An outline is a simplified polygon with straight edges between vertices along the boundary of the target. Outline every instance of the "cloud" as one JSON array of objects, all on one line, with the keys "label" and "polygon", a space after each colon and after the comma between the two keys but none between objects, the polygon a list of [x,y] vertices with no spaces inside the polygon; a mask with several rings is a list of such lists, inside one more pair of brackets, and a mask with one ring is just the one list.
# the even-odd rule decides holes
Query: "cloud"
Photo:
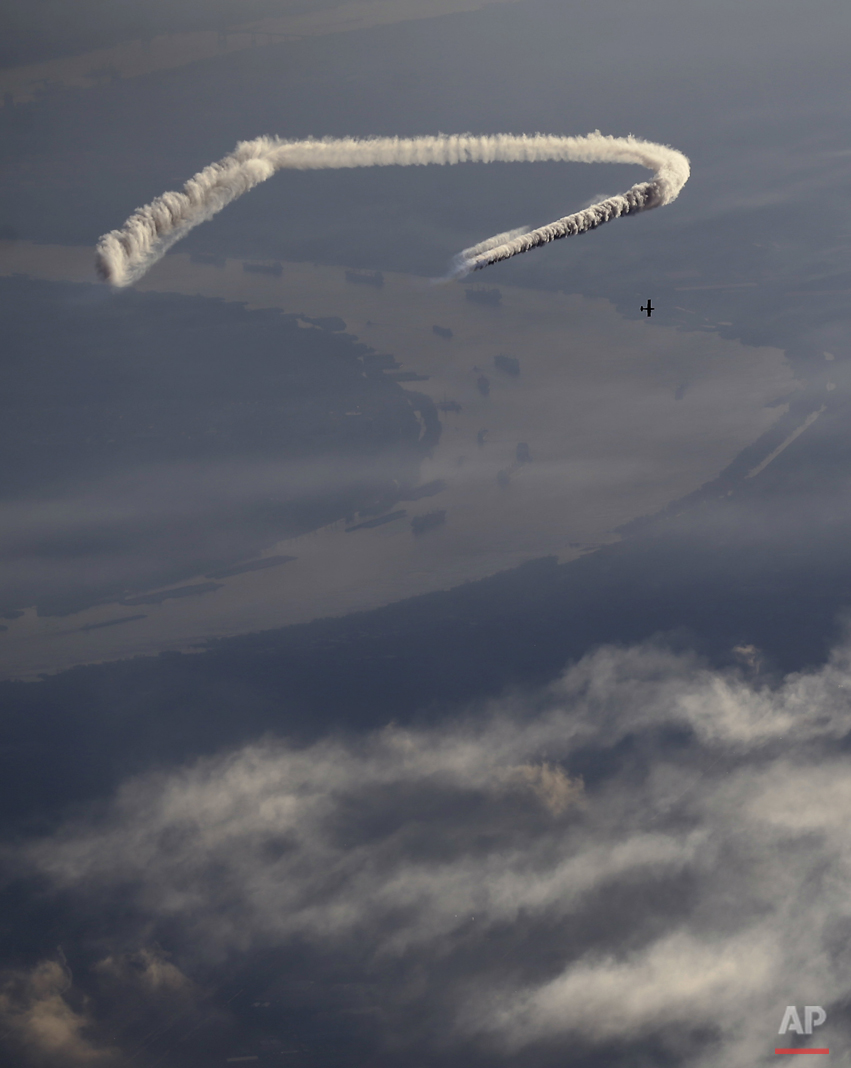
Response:
[{"label": "cloud", "polygon": [[208,1026],[222,1024],[226,1015],[205,1003],[204,992],[174,965],[157,943],[117,951],[85,967],[82,975],[75,980],[61,947],[57,959],[43,959],[28,969],[8,970],[0,979],[0,1039],[14,1055],[16,1065],[43,1068],[75,1068],[92,1065],[98,1068],[118,1068],[138,1062],[139,1055],[161,1053],[163,1048],[151,1047],[151,1039],[157,1037],[168,1049],[181,1040],[181,1033],[195,1026],[199,1014]]},{"label": "cloud", "polygon": [[98,975],[107,977],[110,983],[135,988],[151,995],[167,995],[172,998],[185,996],[193,992],[193,984],[176,966],[165,957],[159,947],[142,947],[138,952],[114,956],[110,955],[95,964],[93,969]]},{"label": "cloud", "polygon": [[519,786],[529,787],[535,795],[553,815],[559,816],[574,804],[581,803],[583,791],[581,781],[571,780],[560,767],[551,765],[545,761],[540,764],[526,764],[510,770],[508,778]]},{"label": "cloud", "polygon": [[37,1064],[56,1067],[114,1063],[115,1050],[96,1045],[87,1036],[92,1023],[86,1011],[86,1002],[77,1010],[69,1004],[68,995],[73,983],[66,965],[56,960],[43,960],[29,970],[7,973],[0,989],[0,1020],[20,1055]]},{"label": "cloud", "polygon": [[[710,1068],[773,1063],[775,1039],[786,1004],[822,1004],[829,1014],[818,1044],[840,1046],[849,1033],[842,1006],[851,995],[851,923],[849,912],[851,786],[844,740],[851,735],[851,648],[843,646],[819,669],[774,681],[758,675],[758,650],[749,650],[747,667],[719,673],[697,659],[652,644],[630,649],[600,648],[542,691],[519,691],[431,726],[327,738],[300,749],[274,737],[182,767],[128,780],[102,815],[72,819],[49,837],[25,843],[12,858],[21,868],[47,879],[55,890],[89,902],[121,900],[127,927],[168,939],[183,971],[215,975],[229,964],[299,947],[297,976],[309,976],[331,1005],[341,971],[368,992],[358,1012],[381,1013],[380,1044],[391,1063],[403,1063],[415,1047],[423,1063],[476,1054],[492,1064],[564,1058],[565,1051],[624,1065],[639,1047],[659,1062]],[[276,998],[285,1004],[293,990],[279,977]]]}]

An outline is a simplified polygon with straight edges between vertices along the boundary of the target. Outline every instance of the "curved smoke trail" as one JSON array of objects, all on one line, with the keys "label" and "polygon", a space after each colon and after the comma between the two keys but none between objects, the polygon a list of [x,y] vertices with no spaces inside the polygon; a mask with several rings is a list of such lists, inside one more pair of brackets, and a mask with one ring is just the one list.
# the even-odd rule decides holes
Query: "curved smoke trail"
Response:
[{"label": "curved smoke trail", "polygon": [[183,192],[167,192],[133,213],[121,229],[108,232],[97,242],[96,267],[101,278],[115,286],[126,286],[139,278],[192,228],[211,218],[229,203],[284,168],[300,170],[376,166],[449,165],[470,162],[529,162],[551,160],[640,164],[655,173],[653,179],[538,229],[505,232],[464,251],[456,257],[452,275],[457,277],[555,240],[592,229],[615,218],[668,204],[676,198],[690,175],[689,160],[677,150],[630,136],[618,138],[597,132],[581,137],[542,135],[444,135],[414,138],[337,139],[292,141],[266,137],[239,143],[233,153],[208,166],[185,183]]}]

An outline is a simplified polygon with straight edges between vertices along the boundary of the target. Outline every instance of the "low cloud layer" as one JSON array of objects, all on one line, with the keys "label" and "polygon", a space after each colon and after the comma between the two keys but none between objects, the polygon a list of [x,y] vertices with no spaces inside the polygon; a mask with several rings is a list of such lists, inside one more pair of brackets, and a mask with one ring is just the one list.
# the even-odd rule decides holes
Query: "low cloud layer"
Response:
[{"label": "low cloud layer", "polygon": [[[186,1026],[186,1020],[201,1004],[210,1018],[210,1005],[204,1005],[202,993],[164,954],[159,946],[150,944],[129,952],[116,952],[88,965],[83,983],[76,979],[60,946],[55,956],[41,961],[29,968],[8,969],[0,977],[0,1025],[5,1031],[3,1037],[16,1062],[42,1066],[72,1066],[95,1065],[99,1068],[119,1068],[145,1052],[151,1038],[177,1021]],[[134,1035],[133,1052],[120,1048],[115,1041],[117,1034]]]},{"label": "low cloud layer", "polygon": [[6,975],[0,993],[0,1014],[11,1048],[17,1048],[37,1062],[73,1065],[102,1064],[111,1060],[113,1052],[90,1041],[87,1035],[91,1022],[87,1017],[85,1004],[76,1009],[65,999],[72,987],[72,978],[62,960],[44,960],[30,970]]},{"label": "low cloud layer", "polygon": [[[785,1006],[824,1005],[829,1018],[816,1037],[841,1055],[849,1034],[843,1006],[851,994],[847,890],[851,857],[847,832],[851,803],[845,740],[851,730],[851,649],[843,647],[819,670],[778,681],[760,680],[756,650],[741,652],[742,670],[719,674],[690,656],[652,645],[628,650],[601,649],[541,693],[517,693],[459,716],[448,725],[327,739],[302,749],[273,738],[184,767],[129,780],[104,812],[69,822],[50,836],[17,848],[13,860],[22,872],[36,873],[74,909],[104,902],[98,943],[163,943],[180,969],[210,991],[237,968],[256,979],[258,1002],[271,1016],[264,1041],[288,1043],[307,981],[315,1001],[384,1063],[455,1063],[666,1063],[708,1068],[771,1063]],[[245,1055],[259,1055],[255,1031],[237,1023]],[[100,982],[120,973],[119,966],[100,964]]]}]

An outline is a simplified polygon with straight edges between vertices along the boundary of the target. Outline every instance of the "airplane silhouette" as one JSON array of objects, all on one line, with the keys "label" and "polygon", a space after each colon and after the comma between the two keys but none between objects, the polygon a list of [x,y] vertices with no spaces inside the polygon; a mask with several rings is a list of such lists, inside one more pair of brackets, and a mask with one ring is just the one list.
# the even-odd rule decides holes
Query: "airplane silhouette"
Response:
[{"label": "airplane silhouette", "polygon": [[648,319],[651,315],[653,310],[657,310],[653,308],[650,298],[648,300],[646,306],[642,306],[640,310],[643,312],[647,311],[646,312]]}]

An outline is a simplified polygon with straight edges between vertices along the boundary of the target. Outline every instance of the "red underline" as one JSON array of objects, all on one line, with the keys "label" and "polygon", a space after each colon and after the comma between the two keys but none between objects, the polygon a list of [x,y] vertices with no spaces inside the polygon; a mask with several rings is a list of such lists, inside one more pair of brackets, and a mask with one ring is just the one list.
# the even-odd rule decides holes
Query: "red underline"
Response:
[{"label": "red underline", "polygon": [[775,1048],[775,1054],[829,1054],[829,1049],[827,1048]]}]

